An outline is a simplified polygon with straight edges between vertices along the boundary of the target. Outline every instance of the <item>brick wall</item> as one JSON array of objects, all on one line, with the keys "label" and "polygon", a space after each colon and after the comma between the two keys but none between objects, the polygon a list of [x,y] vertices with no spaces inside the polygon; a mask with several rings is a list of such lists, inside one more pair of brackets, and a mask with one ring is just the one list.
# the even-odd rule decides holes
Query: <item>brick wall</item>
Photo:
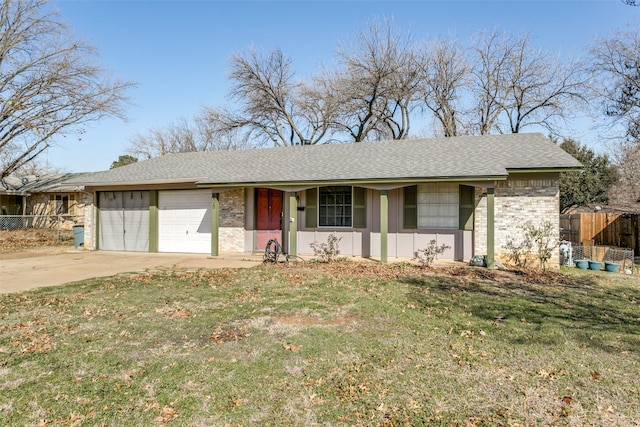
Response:
[{"label": "brick wall", "polygon": [[[507,252],[504,247],[511,240],[518,245],[523,239],[522,227],[529,222],[535,226],[540,226],[544,220],[550,221],[554,230],[554,234],[559,240],[559,197],[558,174],[545,174],[536,176],[517,176],[504,181],[497,182],[495,189],[495,252],[497,260],[505,262]],[[486,202],[486,192],[480,188],[476,188],[476,207],[474,221],[474,255],[483,255],[487,253],[487,242],[486,223],[487,219]],[[558,264],[559,256],[556,249],[553,257],[549,262],[550,266]]]},{"label": "brick wall", "polygon": [[94,201],[94,194],[86,192],[84,193],[80,193],[79,203],[83,205],[84,219],[84,250],[94,250],[97,246],[97,237],[95,231],[95,219],[96,213]]},{"label": "brick wall", "polygon": [[244,228],[245,218],[244,219],[245,206],[244,189],[237,189],[220,193],[219,204],[220,208],[219,225],[219,247],[220,251],[230,251],[241,252],[245,250],[244,237]]}]

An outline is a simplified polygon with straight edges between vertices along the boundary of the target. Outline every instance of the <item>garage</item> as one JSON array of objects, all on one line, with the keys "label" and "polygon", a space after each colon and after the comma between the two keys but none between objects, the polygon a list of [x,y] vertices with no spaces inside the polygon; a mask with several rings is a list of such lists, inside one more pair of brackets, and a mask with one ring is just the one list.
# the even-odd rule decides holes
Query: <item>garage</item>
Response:
[{"label": "garage", "polygon": [[99,248],[108,251],[128,251],[147,252],[149,248],[149,204],[150,196],[148,191],[110,191],[106,192],[100,192],[98,196],[99,204]]},{"label": "garage", "polygon": [[210,190],[175,190],[170,191],[159,191],[158,196],[158,251],[163,252],[196,253],[211,253],[212,213],[212,194]]}]

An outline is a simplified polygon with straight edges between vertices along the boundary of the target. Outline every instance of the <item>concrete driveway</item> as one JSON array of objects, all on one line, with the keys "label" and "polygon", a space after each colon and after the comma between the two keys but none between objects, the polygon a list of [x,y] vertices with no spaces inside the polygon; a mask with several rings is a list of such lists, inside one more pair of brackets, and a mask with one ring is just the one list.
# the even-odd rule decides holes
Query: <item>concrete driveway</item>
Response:
[{"label": "concrete driveway", "polygon": [[40,287],[51,286],[98,277],[112,276],[122,273],[158,270],[209,269],[231,267],[251,267],[262,263],[262,255],[240,254],[222,254],[217,257],[197,254],[135,253],[130,252],[82,251],[63,249],[57,250],[0,254],[0,293],[18,292]]}]

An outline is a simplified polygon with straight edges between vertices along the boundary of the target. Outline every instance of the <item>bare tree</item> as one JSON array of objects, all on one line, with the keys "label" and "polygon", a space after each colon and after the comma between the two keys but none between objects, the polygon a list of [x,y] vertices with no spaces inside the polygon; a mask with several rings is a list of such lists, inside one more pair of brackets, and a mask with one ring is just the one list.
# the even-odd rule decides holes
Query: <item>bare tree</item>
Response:
[{"label": "bare tree", "polygon": [[600,38],[591,50],[593,62],[591,69],[593,80],[592,85],[601,101],[600,105],[605,115],[612,119],[615,124],[621,124],[624,129],[625,134],[621,136],[632,141],[640,141],[640,27],[635,27],[628,30],[615,32],[607,38]]},{"label": "bare tree", "polygon": [[481,135],[492,131],[518,133],[526,126],[542,126],[555,133],[557,122],[566,120],[579,102],[585,102],[583,95],[585,79],[582,65],[576,61],[568,62],[543,50],[533,48],[528,34],[519,36],[494,30],[486,34],[481,34],[473,49],[475,54],[474,83],[474,91],[476,98],[477,126]]},{"label": "bare tree", "polygon": [[471,72],[473,76],[472,91],[474,95],[474,109],[476,117],[474,125],[480,135],[485,135],[497,130],[502,133],[498,120],[503,111],[502,106],[506,104],[508,93],[508,87],[506,75],[512,53],[513,46],[508,37],[494,30],[487,33],[480,33],[476,38],[472,47],[473,57],[473,67]]},{"label": "bare tree", "polygon": [[618,203],[640,203],[640,143],[640,27],[636,26],[623,31],[618,29],[607,37],[598,39],[590,51],[592,58],[591,72],[592,76],[592,87],[600,101],[599,105],[603,114],[611,119],[610,126],[615,129],[617,124],[622,128],[621,132],[613,131],[615,143],[612,156],[618,167],[620,180],[612,191],[612,199]]},{"label": "bare tree", "polygon": [[112,81],[107,78],[105,71],[95,65],[96,52],[80,40],[73,39],[70,30],[60,22],[57,12],[50,12],[45,0],[3,0],[0,4],[0,149],[2,161],[0,165],[0,179],[19,169],[23,165],[35,159],[51,144],[54,137],[80,130],[83,124],[107,116],[122,116],[126,97],[124,92],[134,84],[117,80]]},{"label": "bare tree", "polygon": [[211,151],[234,150],[240,150],[252,148],[253,144],[245,136],[240,129],[229,129],[221,130],[217,125],[216,121],[211,118],[211,110],[205,107],[194,119],[193,127],[198,137],[202,142],[198,151]]},{"label": "bare tree", "polygon": [[294,81],[294,75],[291,69],[292,61],[277,49],[272,50],[267,57],[260,56],[253,48],[246,53],[234,55],[231,61],[232,99],[240,105],[239,109],[235,112],[227,109],[213,108],[208,109],[209,119],[220,134],[242,130],[244,140],[253,139],[262,144],[269,143],[279,146],[312,145],[322,141],[328,134],[330,121],[326,118],[331,114],[331,106],[317,97],[319,92],[303,83]]},{"label": "bare tree", "polygon": [[579,103],[586,102],[583,96],[585,79],[582,65],[578,61],[564,60],[559,57],[555,57],[546,51],[532,48],[529,44],[529,38],[525,35],[519,41],[514,52],[512,67],[508,75],[508,85],[510,96],[503,108],[507,115],[511,133],[518,133],[525,127],[535,125],[543,126],[552,133],[556,133],[556,127],[557,121],[566,121]]},{"label": "bare tree", "polygon": [[444,137],[456,136],[460,135],[460,126],[466,126],[463,122],[464,108],[462,104],[462,98],[469,86],[469,71],[464,50],[456,39],[451,38],[438,40],[425,44],[419,51],[415,59],[420,74],[421,92],[424,107],[432,113],[436,121],[440,126]]},{"label": "bare tree", "polygon": [[142,159],[149,159],[171,153],[246,149],[249,144],[237,132],[229,131],[221,133],[210,116],[210,110],[204,109],[190,121],[183,118],[172,124],[162,127],[153,128],[145,134],[137,134],[130,141],[130,147],[125,151],[134,157]]},{"label": "bare tree", "polygon": [[413,56],[414,47],[410,35],[404,36],[394,29],[390,22],[381,23],[374,21],[369,23],[366,29],[356,34],[350,45],[338,49],[338,70],[323,76],[328,103],[339,108],[333,125],[338,132],[347,134],[353,141],[358,142],[370,139],[403,139],[409,135],[411,110],[415,107],[415,98],[418,86],[418,71]]},{"label": "bare tree", "polygon": [[193,130],[184,118],[174,124],[164,127],[158,127],[150,129],[146,134],[136,134],[130,141],[130,147],[125,151],[129,154],[139,159],[148,159],[172,153],[191,151],[195,151],[193,141],[194,139]]},{"label": "bare tree", "polygon": [[640,143],[624,140],[617,143],[614,148],[612,156],[617,168],[619,179],[617,183],[613,185],[609,193],[611,198],[614,203],[626,204],[630,205],[640,203]]}]

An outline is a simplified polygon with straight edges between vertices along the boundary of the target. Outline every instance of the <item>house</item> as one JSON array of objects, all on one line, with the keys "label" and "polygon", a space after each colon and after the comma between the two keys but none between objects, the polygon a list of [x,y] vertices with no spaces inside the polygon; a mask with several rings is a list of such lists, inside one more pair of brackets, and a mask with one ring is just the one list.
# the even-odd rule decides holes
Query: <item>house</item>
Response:
[{"label": "house", "polygon": [[377,257],[385,263],[389,258],[412,258],[432,240],[450,247],[440,258],[466,260],[477,254],[486,254],[490,263],[508,240],[518,236],[520,226],[529,221],[549,220],[559,230],[559,172],[580,168],[581,164],[540,133],[407,140],[246,150],[171,154],[107,171],[87,174],[66,182],[70,185],[80,185],[95,196],[85,216],[85,246],[95,250],[207,253],[216,256],[220,251],[263,252],[269,239],[278,239],[290,255],[310,254],[312,242],[325,242],[331,232],[340,237],[340,253],[346,256]]},{"label": "house", "polygon": [[[49,226],[54,216],[56,221],[62,220],[62,229],[70,229],[75,224],[84,219],[84,209],[85,199],[88,195],[90,203],[93,195],[84,193],[77,185],[67,185],[66,181],[73,178],[79,178],[83,174],[73,173],[62,173],[38,176],[32,175],[21,177],[10,176],[0,180],[0,215],[7,216],[24,216],[27,220],[27,226]],[[13,225],[18,223],[14,221],[6,222]]]}]

